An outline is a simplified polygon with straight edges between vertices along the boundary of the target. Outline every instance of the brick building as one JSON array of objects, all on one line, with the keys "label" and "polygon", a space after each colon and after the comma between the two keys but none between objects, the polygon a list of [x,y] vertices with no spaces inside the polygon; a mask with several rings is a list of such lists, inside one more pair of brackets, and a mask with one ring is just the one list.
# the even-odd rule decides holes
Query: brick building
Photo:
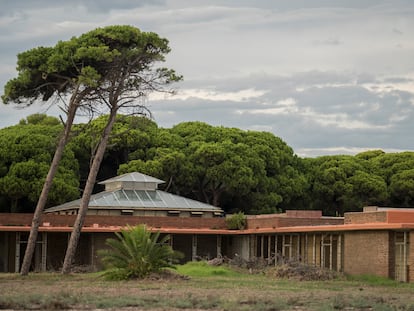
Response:
[{"label": "brick building", "polygon": [[[106,188],[104,192],[96,194],[92,198],[82,232],[75,264],[97,267],[101,265],[96,251],[106,246],[104,241],[127,225],[145,224],[152,230],[171,235],[171,246],[185,255],[183,261],[196,260],[200,258],[210,259],[218,256],[234,257],[239,256],[247,261],[253,258],[262,258],[276,264],[281,260],[299,260],[306,263],[352,274],[372,274],[409,282],[414,276],[411,271],[414,264],[414,249],[410,241],[414,239],[414,210],[371,207],[365,208],[363,212],[345,214],[345,217],[324,217],[320,211],[288,211],[282,214],[247,216],[247,227],[242,230],[228,230],[222,209],[161,191],[156,188],[161,181],[142,174],[134,173],[120,176],[104,182]],[[69,237],[76,216],[79,199],[47,210],[42,219],[31,269],[40,271],[60,269]],[[0,272],[19,272],[29,234],[32,214],[0,214]]]}]

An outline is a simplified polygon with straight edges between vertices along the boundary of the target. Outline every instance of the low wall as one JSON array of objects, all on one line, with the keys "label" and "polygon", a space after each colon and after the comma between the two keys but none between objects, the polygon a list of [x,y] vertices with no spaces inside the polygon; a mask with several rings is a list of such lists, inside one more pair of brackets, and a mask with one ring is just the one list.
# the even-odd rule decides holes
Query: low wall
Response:
[{"label": "low wall", "polygon": [[[172,228],[198,228],[221,229],[227,229],[224,218],[178,217],[135,216],[109,216],[87,215],[84,223],[84,227],[91,227],[96,224],[102,227],[132,225],[145,224],[155,228],[159,227]],[[0,215],[0,225],[5,226],[31,226],[32,216],[34,215],[30,214],[5,213]],[[48,226],[55,227],[71,227],[74,223],[77,215],[65,215],[43,214],[41,220],[40,225],[48,224]]]}]

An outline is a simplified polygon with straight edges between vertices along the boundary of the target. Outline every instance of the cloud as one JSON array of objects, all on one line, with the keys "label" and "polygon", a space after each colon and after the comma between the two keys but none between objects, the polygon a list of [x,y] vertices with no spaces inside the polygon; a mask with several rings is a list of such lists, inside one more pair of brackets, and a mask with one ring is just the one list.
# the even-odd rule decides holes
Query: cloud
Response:
[{"label": "cloud", "polygon": [[[358,78],[351,74],[340,74],[333,72],[309,72],[286,76],[253,75],[229,81],[225,80],[214,80],[220,90],[233,89],[229,94],[239,94],[234,89],[233,82],[242,87],[248,85],[254,89],[261,87],[260,92],[242,101],[228,97],[217,98],[214,89],[196,92],[204,96],[191,96],[151,102],[151,108],[158,123],[171,126],[183,120],[199,120],[212,124],[243,128],[247,130],[264,130],[269,131],[280,137],[296,150],[301,150],[301,155],[308,151],[310,155],[335,150],[339,152],[344,147],[350,154],[357,150],[365,150],[382,146],[383,149],[402,150],[409,148],[406,138],[407,127],[414,129],[409,120],[414,117],[413,93],[396,89],[386,90],[381,89],[373,90],[364,86],[365,81],[374,81],[372,77],[366,75],[359,80],[364,83],[358,84]],[[203,85],[202,80],[191,85]],[[301,89],[297,90],[297,85],[302,85]]]},{"label": "cloud", "polygon": [[[178,85],[178,94],[173,97],[158,95],[150,97],[148,104],[159,126],[168,127],[181,122],[199,120],[215,125],[238,127],[248,130],[267,130],[280,137],[301,154],[316,154],[377,148],[389,150],[409,149],[414,126],[411,121],[414,117],[414,64],[411,59],[414,54],[414,5],[411,1],[359,0],[270,1],[260,0],[221,1],[215,0],[140,1],[78,0],[67,2],[41,0],[37,1],[9,1],[4,3],[0,15],[0,86],[15,75],[16,53],[41,45],[52,46],[59,40],[65,40],[97,27],[113,24],[132,24],[145,31],[153,31],[169,39],[172,50],[165,64],[184,76],[184,81]],[[30,113],[45,112],[45,106],[36,105],[22,112],[0,104],[0,125],[5,126],[14,124]],[[58,114],[53,108],[47,112]]]},{"label": "cloud", "polygon": [[[230,100],[236,102],[246,101],[253,98],[262,96],[266,92],[261,90],[249,89],[245,89],[234,92],[225,92],[217,90],[199,89],[184,89],[186,90],[179,91],[172,98],[177,99],[185,100],[191,98],[203,100],[218,101],[223,101]],[[168,96],[166,97],[162,94],[152,94],[150,97],[151,100],[161,100],[159,99],[167,100],[172,97]]]}]

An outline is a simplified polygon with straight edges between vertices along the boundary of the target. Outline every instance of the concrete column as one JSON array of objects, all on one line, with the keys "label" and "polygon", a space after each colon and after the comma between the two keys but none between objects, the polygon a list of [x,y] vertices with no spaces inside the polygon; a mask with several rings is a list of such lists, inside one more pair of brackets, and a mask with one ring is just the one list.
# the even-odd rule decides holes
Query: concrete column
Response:
[{"label": "concrete column", "polygon": [[278,245],[278,236],[276,233],[275,238],[275,265],[277,265],[278,261],[278,253],[279,255],[277,247]]},{"label": "concrete column", "polygon": [[297,249],[296,258],[297,256],[296,260],[299,260],[300,258],[300,239],[301,241],[300,236],[300,234],[298,234],[296,235],[297,239]]},{"label": "concrete column", "polygon": [[222,237],[221,235],[217,235],[216,239],[217,251],[216,250],[217,254],[216,257],[219,258],[223,257],[222,256],[221,248],[222,242]]},{"label": "concrete column", "polygon": [[197,235],[193,235],[192,238],[192,261],[196,261],[197,255]]},{"label": "concrete column", "polygon": [[342,234],[338,234],[337,252],[337,271],[340,272],[342,271]]},{"label": "concrete column", "polygon": [[313,255],[312,261],[313,265],[317,266],[316,265],[316,234],[313,234],[313,238],[312,253],[312,257]]},{"label": "concrete column", "polygon": [[407,240],[407,233],[408,232],[404,231],[403,242],[404,243],[403,248],[403,268],[404,266],[403,275],[403,282],[407,282],[408,281],[407,276],[407,249],[408,245]]},{"label": "concrete column", "polygon": [[272,259],[271,252],[271,235],[268,235],[268,248],[267,248],[268,250],[267,255],[268,261],[270,264],[271,257]]},{"label": "concrete column", "polygon": [[256,257],[257,253],[256,255],[257,236],[255,235],[247,235],[248,246],[249,252],[249,260]]},{"label": "concrete column", "polygon": [[41,270],[42,272],[46,272],[47,268],[47,243],[48,239],[47,232],[42,232],[42,240],[41,244],[42,248],[41,261]]},{"label": "concrete column", "polygon": [[304,257],[303,259],[306,264],[308,264],[308,235],[309,234],[305,233],[304,242]]},{"label": "concrete column", "polygon": [[264,235],[262,235],[260,236],[261,242],[261,248],[260,250],[261,254],[260,256],[263,260],[264,256]]},{"label": "concrete column", "polygon": [[15,250],[16,248],[15,259],[15,271],[17,274],[20,270],[20,232],[16,232],[16,245]]}]

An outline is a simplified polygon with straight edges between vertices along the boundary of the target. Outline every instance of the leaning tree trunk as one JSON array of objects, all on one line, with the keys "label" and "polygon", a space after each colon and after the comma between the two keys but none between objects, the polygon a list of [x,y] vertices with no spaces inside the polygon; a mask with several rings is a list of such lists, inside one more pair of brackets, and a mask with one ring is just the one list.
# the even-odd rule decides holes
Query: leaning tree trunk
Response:
[{"label": "leaning tree trunk", "polygon": [[27,246],[24,257],[21,269],[21,275],[24,276],[28,274],[36,244],[39,226],[42,214],[48,198],[49,193],[61,159],[63,154],[64,149],[69,139],[69,137],[78,106],[77,96],[75,93],[70,100],[66,121],[63,134],[60,139],[45,181],[33,216],[32,223]]},{"label": "leaning tree trunk", "polygon": [[117,107],[113,107],[111,111],[96,152],[89,173],[88,177],[82,197],[76,220],[72,231],[66,253],[62,270],[62,274],[67,274],[70,272],[72,264],[74,260],[80,236],[81,231],[87,211],[89,203],[97,176],[106,148],[113,125],[115,121],[117,111]]}]

